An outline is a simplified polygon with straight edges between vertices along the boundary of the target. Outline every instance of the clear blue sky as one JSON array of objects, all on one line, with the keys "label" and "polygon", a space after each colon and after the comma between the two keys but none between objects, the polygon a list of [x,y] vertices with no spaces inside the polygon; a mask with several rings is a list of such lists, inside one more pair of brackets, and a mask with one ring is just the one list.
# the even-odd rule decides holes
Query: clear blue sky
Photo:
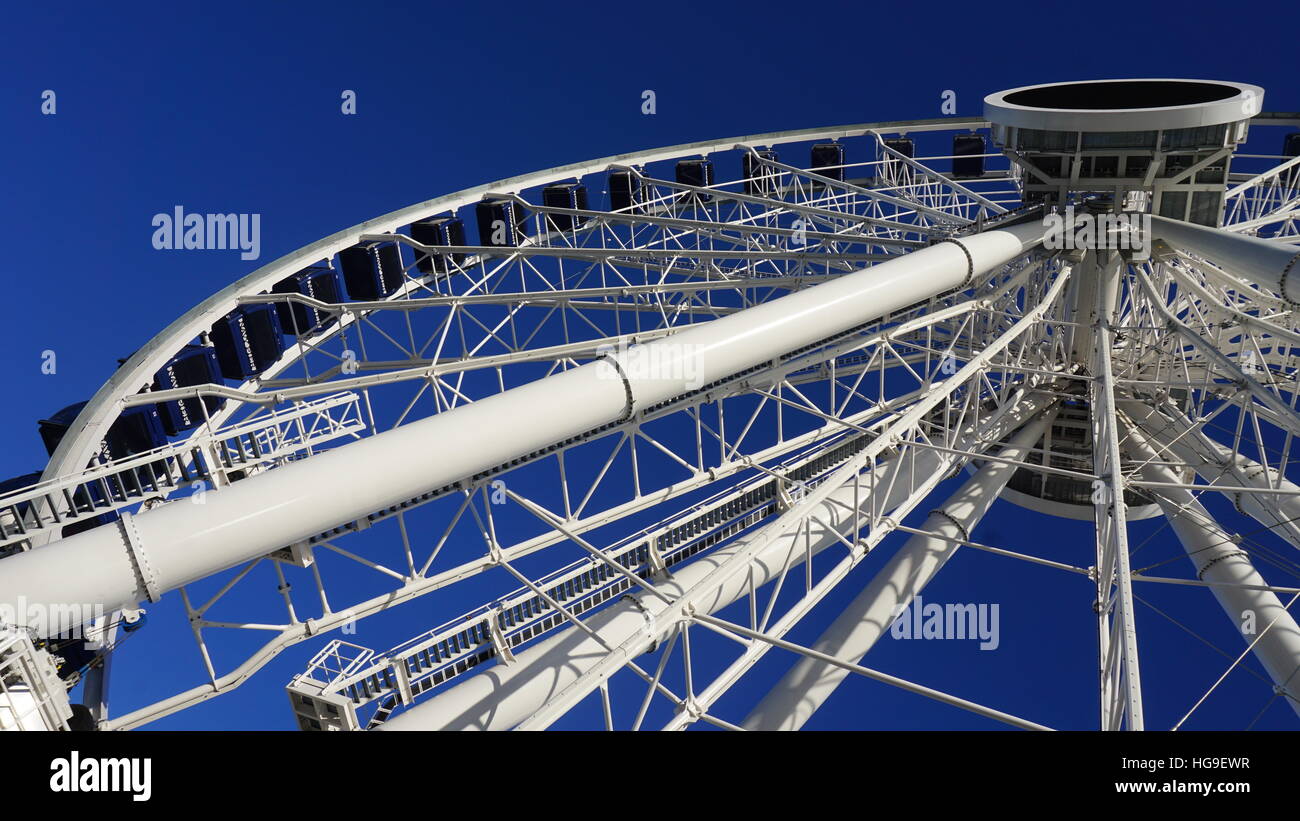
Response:
[{"label": "clear blue sky", "polygon": [[[38,470],[45,461],[35,421],[93,393],[123,358],[195,303],[268,260],[366,218],[475,184],[574,161],[702,139],[823,125],[938,116],[941,92],[955,90],[958,114],[977,114],[990,91],[1040,82],[1130,76],[1230,79],[1264,86],[1266,110],[1300,111],[1293,21],[1272,25],[1280,6],[1250,2],[1223,6],[1024,4],[997,9],[974,4],[750,3],[559,4],[347,3],[85,4],[11,7],[0,35],[0,221],[8,238],[0,266],[5,315],[0,334],[6,400],[0,406],[0,477]],[[964,644],[916,660],[901,642],[884,642],[872,660],[884,669],[932,682],[952,681],[940,668],[954,662],[969,675],[960,692],[1054,725],[1085,727],[1091,716],[1076,707],[1092,687],[1088,620],[1082,611],[1071,629],[1055,621],[1062,595],[1087,599],[1086,584],[1034,587],[1034,570],[1015,566],[989,572],[962,554],[925,595],[969,602],[968,573],[980,573],[983,601],[1002,601],[1003,650],[983,654]],[[1195,641],[1147,609],[1140,614],[1148,679],[1153,724],[1173,722],[1223,668]],[[244,263],[234,252],[171,254],[151,248],[151,217],[180,203],[191,211],[261,213],[262,260]],[[290,727],[283,686],[314,646],[289,651],[239,692],[154,725],[159,728]],[[909,727],[988,726],[972,717],[869,682],[854,680],[810,726]],[[193,676],[193,649],[178,630],[174,647],[156,640],[124,655],[113,684],[124,697],[164,690],[175,669]],[[1028,549],[1046,537],[1089,551],[1087,529],[1002,507],[976,536]],[[1262,706],[1260,683],[1237,673],[1193,725],[1227,729],[1244,726]],[[1207,592],[1160,590],[1158,598],[1228,649],[1240,646]],[[373,642],[377,650],[435,624],[421,617],[395,623]],[[1258,725],[1294,729],[1295,717],[1278,702]],[[358,116],[340,116],[340,92],[357,91]],[[41,92],[57,92],[57,115],[41,116]],[[657,115],[639,112],[644,88],[657,92]],[[57,374],[41,374],[41,351],[58,352]],[[1175,556],[1167,530],[1145,551]],[[759,671],[770,679],[787,660],[773,654]],[[738,718],[762,689],[736,693]],[[823,619],[792,638],[811,641]],[[1135,524],[1135,542],[1151,530]]]}]

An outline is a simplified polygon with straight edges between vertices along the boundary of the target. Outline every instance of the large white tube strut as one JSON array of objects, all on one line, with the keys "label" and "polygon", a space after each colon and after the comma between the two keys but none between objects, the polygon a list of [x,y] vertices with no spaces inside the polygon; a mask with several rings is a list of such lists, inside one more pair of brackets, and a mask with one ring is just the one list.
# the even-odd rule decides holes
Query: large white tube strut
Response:
[{"label": "large white tube strut", "polygon": [[[967,283],[1016,258],[1042,241],[1043,226],[1032,222],[938,244],[844,277],[679,332],[674,335],[264,473],[206,495],[203,505],[178,501],[126,519],[121,526],[103,526],[6,559],[0,577],[0,605],[30,601],[99,604],[107,611],[131,608],[161,593],[528,454],[623,419],[635,411],[672,398]],[[54,623],[48,627],[59,631],[74,625]]]},{"label": "large white tube strut", "polygon": [[[1198,578],[1207,583],[1227,615],[1240,633],[1247,624],[1254,630],[1242,634],[1276,686],[1287,691],[1287,701],[1295,712],[1300,716],[1300,628],[1274,592],[1255,588],[1267,586],[1267,582],[1254,567],[1248,556],[1215,521],[1189,490],[1178,488],[1162,488],[1152,493],[1198,571]],[[1130,427],[1126,446],[1136,458],[1143,461],[1141,474],[1150,481],[1177,483],[1178,477],[1171,468],[1154,463],[1160,457],[1136,428]]]},{"label": "large white tube strut", "polygon": [[1300,256],[1294,247],[1254,237],[1158,216],[1152,216],[1152,232],[1154,237],[1165,241],[1170,245],[1209,259],[1230,273],[1243,275],[1257,284],[1278,292],[1293,306],[1300,302]]},{"label": "large white tube strut", "polygon": [[[652,630],[656,615],[669,607],[663,600],[648,595],[619,603],[584,620],[591,634],[570,628],[515,655],[515,663],[493,666],[379,726],[385,730],[465,729],[510,729],[603,660],[609,650],[642,633],[644,649],[667,637],[675,625],[667,624]],[[736,574],[695,605],[698,612],[713,613],[744,596],[752,585],[754,590],[831,545],[842,544],[838,536],[852,529],[857,509],[869,516],[871,511],[890,511],[905,500],[922,477],[940,476],[953,458],[932,449],[917,449],[905,456],[878,463],[875,470],[878,498],[858,490],[850,483],[832,492],[807,518],[807,529],[797,528],[778,537],[758,554],[749,573]],[[670,600],[677,600],[763,534],[763,530],[744,536],[675,572],[671,581],[655,586]],[[1052,399],[1048,395],[1032,395],[984,434],[989,439],[999,438],[1042,412]]]},{"label": "large white tube strut", "polygon": [[[991,461],[951,496],[943,506],[931,513],[922,528],[938,535],[914,534],[815,642],[811,649],[857,665],[890,626],[900,609],[915,598],[961,546],[950,539],[967,539],[1017,469],[1017,465]],[[750,713],[741,726],[748,730],[799,730],[848,675],[850,671],[811,657],[802,657]],[[1006,459],[1020,459],[1040,441],[1053,415],[1043,415],[1023,427],[998,454]]]}]

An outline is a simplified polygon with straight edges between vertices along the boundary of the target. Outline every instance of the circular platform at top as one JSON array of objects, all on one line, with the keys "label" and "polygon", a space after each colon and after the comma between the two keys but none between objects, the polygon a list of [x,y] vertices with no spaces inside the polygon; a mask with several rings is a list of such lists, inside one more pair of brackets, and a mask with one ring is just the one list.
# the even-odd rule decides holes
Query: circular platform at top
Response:
[{"label": "circular platform at top", "polygon": [[1054,131],[1106,132],[1178,129],[1220,125],[1248,119],[1262,111],[1264,88],[1237,82],[1176,79],[1126,79],[1041,84],[1002,91],[986,96],[984,110],[986,120],[999,125]]}]

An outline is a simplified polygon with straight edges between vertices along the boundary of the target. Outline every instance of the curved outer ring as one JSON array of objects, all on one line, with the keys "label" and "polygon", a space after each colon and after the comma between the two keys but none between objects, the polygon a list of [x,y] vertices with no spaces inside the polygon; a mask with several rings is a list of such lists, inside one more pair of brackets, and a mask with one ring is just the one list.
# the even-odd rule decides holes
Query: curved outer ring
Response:
[{"label": "curved outer ring", "polygon": [[[740,145],[762,146],[819,139],[861,136],[870,131],[924,131],[987,127],[983,120],[968,117],[896,121],[794,130],[689,143],[565,165],[472,187],[403,208],[343,230],[287,254],[241,278],[186,312],[134,353],[93,396],[74,421],[42,473],[41,482],[82,470],[122,409],[122,401],[153,381],[154,374],[182,347],[211,326],[214,321],[234,309],[240,296],[264,291],[282,279],[357,243],[361,235],[396,232],[398,228],[425,217],[455,210],[474,203],[491,193],[515,192],[540,185],[605,171],[611,165],[643,164],[679,157],[732,149]],[[33,536],[33,547],[49,542],[52,534]]]},{"label": "curved outer ring", "polygon": [[[227,286],[181,316],[134,353],[90,399],[48,461],[40,481],[47,481],[83,469],[120,412],[123,400],[147,384],[173,354],[219,318],[235,308],[240,296],[269,289],[274,283],[357,242],[361,235],[392,232],[418,219],[470,205],[489,193],[508,192],[605,171],[611,165],[639,164],[730,149],[740,145],[763,146],[819,139],[862,136],[870,132],[915,132],[989,127],[988,119],[955,117],[881,122],[783,131],[690,143],[571,164],[512,177],[431,199],[355,225],[284,255]],[[48,543],[54,534],[32,534],[33,547]],[[1039,85],[1010,90],[986,97],[986,113],[992,99]],[[1244,89],[1257,89],[1262,102],[1262,88],[1235,83]],[[1166,113],[1171,109],[1147,109]]]},{"label": "curved outer ring", "polygon": [[[984,118],[999,125],[1055,131],[1103,132],[1177,129],[1216,125],[1250,119],[1262,111],[1264,88],[1255,85],[1225,81],[1192,80],[1169,78],[1135,78],[1120,80],[1081,81],[1032,85],[998,92],[984,97]],[[1020,92],[1066,85],[1126,83],[1130,82],[1196,83],[1227,86],[1237,89],[1237,94],[1220,101],[1163,107],[1098,110],[1031,107],[1007,102],[1007,96]]]}]

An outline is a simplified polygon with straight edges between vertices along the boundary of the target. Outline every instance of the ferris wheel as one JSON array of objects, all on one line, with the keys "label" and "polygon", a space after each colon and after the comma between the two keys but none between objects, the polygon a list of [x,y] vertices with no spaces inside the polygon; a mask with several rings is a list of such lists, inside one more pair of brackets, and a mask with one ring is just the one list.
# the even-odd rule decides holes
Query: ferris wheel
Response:
[{"label": "ferris wheel", "polygon": [[[1223,674],[1249,667],[1262,705],[1284,701],[1300,716],[1300,631],[1291,605],[1300,593],[1300,493],[1293,450],[1300,359],[1300,115],[1262,113],[1263,88],[1239,83],[1157,79],[1059,83],[990,94],[982,117],[893,121],[735,137],[611,157],[502,180],[411,206],[327,237],[249,273],[175,320],[127,359],[89,401],[55,412],[39,426],[51,456],[43,471],[0,485],[0,647],[0,728],[130,730],[239,688],[285,650],[310,641],[317,652],[286,689],[301,729],[545,729],[580,715],[607,729],[799,729],[849,677],[864,677],[996,722],[1030,730],[1051,727],[1011,705],[963,695],[962,677],[920,682],[872,666],[869,651],[920,613],[921,593],[958,552],[1075,578],[1089,591],[1060,615],[1090,621],[1091,644],[1061,650],[1094,660],[1090,699],[1071,707],[1100,730],[1147,728],[1139,612],[1142,585],[1177,585],[1229,618],[1242,643],[1224,649]],[[127,641],[173,655],[178,634],[192,636],[195,675],[147,704],[109,710],[110,663]],[[985,543],[975,528],[994,506],[1094,523],[1094,538],[1066,558]],[[1186,556],[1181,572],[1135,568],[1128,522],[1164,517]],[[406,626],[399,642],[363,645],[354,628],[371,617]],[[729,699],[760,665],[780,657],[781,673],[749,701]],[[1281,155],[1240,155],[1250,129],[1275,133]],[[791,638],[831,601],[836,608],[807,642]],[[1240,534],[1216,512],[1226,502],[1256,529]]]}]

